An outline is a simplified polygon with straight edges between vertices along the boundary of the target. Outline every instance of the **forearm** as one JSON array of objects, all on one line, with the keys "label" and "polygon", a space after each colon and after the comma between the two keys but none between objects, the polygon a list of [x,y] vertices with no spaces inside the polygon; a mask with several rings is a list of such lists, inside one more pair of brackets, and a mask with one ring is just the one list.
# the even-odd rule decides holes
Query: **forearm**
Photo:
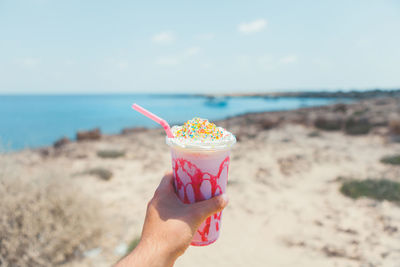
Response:
[{"label": "forearm", "polygon": [[115,267],[172,267],[176,259],[176,258],[173,254],[168,252],[156,244],[151,244],[148,242],[141,241],[135,249],[128,255],[115,265]]}]

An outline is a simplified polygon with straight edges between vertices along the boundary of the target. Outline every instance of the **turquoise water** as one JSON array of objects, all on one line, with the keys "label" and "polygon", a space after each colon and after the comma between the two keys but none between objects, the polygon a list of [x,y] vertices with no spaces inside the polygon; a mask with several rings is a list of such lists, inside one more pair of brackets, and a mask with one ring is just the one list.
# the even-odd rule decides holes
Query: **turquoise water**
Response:
[{"label": "turquoise water", "polygon": [[208,98],[199,96],[169,95],[35,95],[9,96],[1,95],[0,100],[0,137],[3,149],[8,150],[15,150],[50,145],[56,140],[64,136],[74,138],[77,131],[99,127],[103,133],[110,134],[119,133],[122,128],[137,126],[158,127],[153,122],[131,109],[131,104],[135,102],[166,119],[170,124],[181,123],[195,116],[216,120],[248,112],[254,112],[284,110],[295,109],[301,107],[305,107],[329,104],[338,100],[321,98],[232,98],[223,100],[219,102],[211,102]]}]

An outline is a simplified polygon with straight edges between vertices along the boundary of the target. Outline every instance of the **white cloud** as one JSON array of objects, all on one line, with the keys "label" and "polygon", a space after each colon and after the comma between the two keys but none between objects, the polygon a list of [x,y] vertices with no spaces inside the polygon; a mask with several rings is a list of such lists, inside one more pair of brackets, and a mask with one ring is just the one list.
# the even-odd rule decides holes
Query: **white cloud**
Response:
[{"label": "white cloud", "polygon": [[244,34],[250,34],[262,31],[267,25],[267,21],[264,19],[258,19],[250,22],[246,22],[239,24],[238,29],[238,31]]},{"label": "white cloud", "polygon": [[175,37],[173,33],[168,31],[164,31],[166,32],[163,32],[156,34],[152,37],[152,41],[156,43],[163,44],[169,44],[174,42],[175,41]]},{"label": "white cloud", "polygon": [[158,59],[157,58],[156,63],[157,65],[170,66],[174,66],[179,64],[180,62],[180,60],[176,57],[162,57]]},{"label": "white cloud", "polygon": [[200,47],[191,47],[187,49],[186,50],[184,53],[184,55],[188,56],[192,56],[197,55],[200,51]]},{"label": "white cloud", "polygon": [[195,35],[195,38],[199,40],[211,40],[215,38],[215,35],[212,33],[205,33],[203,34],[199,34]]},{"label": "white cloud", "polygon": [[279,61],[281,64],[291,64],[297,62],[298,59],[296,55],[288,55],[286,56],[281,58]]}]

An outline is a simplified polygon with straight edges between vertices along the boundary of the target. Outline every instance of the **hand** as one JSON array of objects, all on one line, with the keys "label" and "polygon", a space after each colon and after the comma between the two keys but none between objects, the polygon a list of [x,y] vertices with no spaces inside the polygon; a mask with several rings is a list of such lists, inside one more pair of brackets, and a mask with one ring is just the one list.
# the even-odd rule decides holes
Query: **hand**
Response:
[{"label": "hand", "polygon": [[227,205],[228,201],[225,194],[203,201],[192,204],[185,204],[179,200],[175,193],[172,173],[168,173],[163,178],[152,199],[148,204],[141,240],[135,250],[129,255],[118,263],[115,267],[132,266],[138,267],[141,266],[163,266],[172,266],[177,258],[184,253],[201,223],[209,216],[220,211]]}]

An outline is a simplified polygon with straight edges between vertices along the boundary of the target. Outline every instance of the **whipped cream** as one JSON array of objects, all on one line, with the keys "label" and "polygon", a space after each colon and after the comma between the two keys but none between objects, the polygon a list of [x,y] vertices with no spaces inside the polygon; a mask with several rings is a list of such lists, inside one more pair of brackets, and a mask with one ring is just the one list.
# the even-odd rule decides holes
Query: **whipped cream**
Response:
[{"label": "whipped cream", "polygon": [[188,121],[184,125],[178,126],[174,126],[171,130],[175,138],[168,138],[168,136],[166,141],[168,145],[191,149],[206,150],[214,150],[225,149],[230,147],[236,143],[236,139],[234,135],[222,127],[218,127],[214,124],[205,119],[198,118],[194,118]]}]

